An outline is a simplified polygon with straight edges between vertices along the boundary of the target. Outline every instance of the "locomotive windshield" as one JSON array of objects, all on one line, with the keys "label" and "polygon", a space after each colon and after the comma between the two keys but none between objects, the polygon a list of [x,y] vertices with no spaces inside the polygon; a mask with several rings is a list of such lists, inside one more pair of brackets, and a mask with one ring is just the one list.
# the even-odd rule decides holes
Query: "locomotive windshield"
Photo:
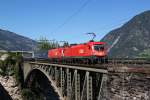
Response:
[{"label": "locomotive windshield", "polygon": [[104,50],[104,45],[94,45],[94,50],[99,51]]}]

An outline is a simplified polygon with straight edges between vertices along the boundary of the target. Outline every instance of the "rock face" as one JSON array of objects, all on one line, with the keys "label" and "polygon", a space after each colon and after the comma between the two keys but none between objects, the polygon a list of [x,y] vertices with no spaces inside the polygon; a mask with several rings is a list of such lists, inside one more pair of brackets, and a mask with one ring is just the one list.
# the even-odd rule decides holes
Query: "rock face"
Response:
[{"label": "rock face", "polygon": [[32,47],[36,45],[36,42],[31,39],[28,38],[17,34],[12,32],[0,29],[0,50],[32,50]]},{"label": "rock face", "polygon": [[107,43],[109,48],[111,48],[107,51],[109,51],[109,56],[114,57],[120,57],[133,58],[137,56],[138,54],[147,50],[149,51],[150,49],[150,16],[150,11],[146,11],[142,13],[138,15],[137,15],[134,17],[129,21],[123,25],[123,26],[108,33],[101,41],[103,41]]},{"label": "rock face", "polygon": [[21,92],[18,86],[12,76],[6,76],[4,77],[0,76],[0,82],[5,89],[7,92],[8,90],[9,95],[11,96],[13,100],[22,100],[21,93]]},{"label": "rock face", "polygon": [[[133,66],[129,66],[121,65],[117,67],[116,66],[108,69],[107,79],[106,84],[105,84],[103,89],[104,93],[103,98],[102,100],[150,100],[150,68],[142,65],[141,67]],[[142,70],[141,68],[142,66]],[[115,70],[112,70],[113,69]],[[132,70],[133,69],[135,70]]]},{"label": "rock face", "polygon": [[12,100],[12,99],[8,93],[0,83],[0,100]]},{"label": "rock face", "polygon": [[108,88],[109,92],[108,94],[109,98],[113,98],[110,100],[150,100],[150,75],[145,74],[125,73],[111,73],[110,72],[111,76],[109,76],[109,82],[108,80],[109,84],[108,83],[109,90]]}]

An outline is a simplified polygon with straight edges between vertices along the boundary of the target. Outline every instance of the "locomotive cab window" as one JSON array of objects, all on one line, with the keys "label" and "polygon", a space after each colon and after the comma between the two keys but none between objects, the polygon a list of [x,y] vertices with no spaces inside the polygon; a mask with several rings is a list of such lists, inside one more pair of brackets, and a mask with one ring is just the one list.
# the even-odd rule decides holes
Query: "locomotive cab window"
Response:
[{"label": "locomotive cab window", "polygon": [[99,51],[104,50],[104,45],[94,45],[94,50]]}]

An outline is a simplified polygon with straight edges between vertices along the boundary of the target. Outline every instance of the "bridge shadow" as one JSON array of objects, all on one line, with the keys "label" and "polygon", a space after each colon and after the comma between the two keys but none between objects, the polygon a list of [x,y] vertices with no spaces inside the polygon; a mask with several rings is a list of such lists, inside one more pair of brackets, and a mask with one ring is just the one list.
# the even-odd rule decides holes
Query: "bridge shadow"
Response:
[{"label": "bridge shadow", "polygon": [[39,98],[43,100],[59,100],[59,96],[58,95],[54,90],[54,89],[51,85],[51,83],[48,79],[44,74],[44,73],[37,69],[33,69],[35,70],[31,70],[33,71],[29,73],[31,74],[29,74],[25,83],[26,88],[27,88],[31,89],[32,93],[33,91],[34,93],[38,98],[35,99],[39,99]]},{"label": "bridge shadow", "polygon": [[0,85],[0,100],[13,100],[11,97],[1,84]]}]

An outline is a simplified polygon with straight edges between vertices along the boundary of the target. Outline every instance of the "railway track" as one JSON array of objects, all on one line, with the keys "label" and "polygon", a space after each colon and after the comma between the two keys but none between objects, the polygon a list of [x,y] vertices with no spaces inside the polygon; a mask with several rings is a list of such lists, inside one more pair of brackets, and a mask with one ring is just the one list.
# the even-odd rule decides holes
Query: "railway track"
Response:
[{"label": "railway track", "polygon": [[110,58],[112,59],[108,59],[108,63],[111,64],[150,64],[150,59],[142,59],[140,58],[134,59],[120,58]]},{"label": "railway track", "polygon": [[[146,65],[147,67],[147,64],[149,68],[150,64],[150,59],[130,59],[116,58],[110,58],[112,59],[108,59],[108,61],[100,64],[85,64],[79,63],[81,64],[77,63],[63,63],[53,62],[54,65],[55,64],[67,65],[74,66],[80,66],[90,68],[94,68],[107,69],[108,67],[115,66],[120,66],[124,65],[131,66],[135,66],[135,64],[137,68],[138,66],[140,67],[144,65],[144,66]],[[41,58],[43,59],[25,59],[25,61],[37,62],[40,63],[38,62],[42,63],[53,63],[49,61],[49,59],[45,59]]]}]

